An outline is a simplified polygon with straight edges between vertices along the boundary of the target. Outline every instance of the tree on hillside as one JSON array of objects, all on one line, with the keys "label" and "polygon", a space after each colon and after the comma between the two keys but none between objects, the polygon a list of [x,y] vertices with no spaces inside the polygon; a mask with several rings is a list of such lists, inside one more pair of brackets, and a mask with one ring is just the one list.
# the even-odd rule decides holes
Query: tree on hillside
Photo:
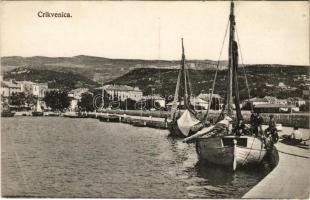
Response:
[{"label": "tree on hillside", "polygon": [[49,93],[48,91],[43,99],[48,107],[49,107],[53,110],[61,110],[61,111],[69,107],[70,103],[70,100],[68,96],[67,92],[63,91],[50,91]]}]

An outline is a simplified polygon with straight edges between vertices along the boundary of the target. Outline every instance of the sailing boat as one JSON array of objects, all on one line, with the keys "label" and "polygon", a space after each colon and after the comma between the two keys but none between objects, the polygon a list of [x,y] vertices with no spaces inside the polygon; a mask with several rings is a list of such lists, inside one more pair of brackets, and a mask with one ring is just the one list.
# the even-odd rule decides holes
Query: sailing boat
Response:
[{"label": "sailing boat", "polygon": [[16,113],[11,111],[8,103],[5,102],[1,104],[1,117],[13,117],[15,114]]},{"label": "sailing boat", "polygon": [[[185,67],[185,55],[184,51],[183,38],[182,39],[182,54],[181,67],[179,71],[175,93],[171,111],[171,118],[172,120],[169,125],[170,136],[175,137],[186,137],[195,133],[202,128],[202,122],[198,119],[197,114],[190,102],[191,92],[190,84],[189,79],[189,75],[187,70]],[[180,105],[183,100],[184,103],[185,111],[181,114],[180,110],[178,110],[178,106]]]},{"label": "sailing boat", "polygon": [[37,100],[37,105],[36,103],[35,109],[32,113],[33,116],[43,116],[43,112],[41,106],[39,102],[39,100]]},{"label": "sailing boat", "polygon": [[[219,118],[218,123],[213,126],[204,129],[196,134],[198,137],[193,136],[196,142],[196,150],[200,160],[205,160],[211,163],[227,166],[235,170],[240,166],[252,164],[257,164],[261,162],[267,151],[265,147],[265,143],[261,137],[252,135],[246,135],[240,136],[236,130],[231,130],[230,127],[232,119],[236,119],[236,123],[239,123],[243,121],[239,102],[238,79],[237,71],[238,65],[238,45],[235,39],[235,25],[234,6],[234,2],[231,3],[229,22],[230,31],[229,38],[229,47],[228,78],[226,96],[226,101]],[[235,115],[234,112],[234,108],[235,106]]]}]

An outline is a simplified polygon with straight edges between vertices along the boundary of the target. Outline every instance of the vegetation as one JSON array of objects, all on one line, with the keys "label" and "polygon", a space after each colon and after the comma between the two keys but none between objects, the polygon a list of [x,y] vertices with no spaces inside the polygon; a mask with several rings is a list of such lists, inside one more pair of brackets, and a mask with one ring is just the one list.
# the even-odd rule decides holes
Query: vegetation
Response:
[{"label": "vegetation", "polygon": [[93,104],[94,97],[92,93],[83,93],[81,99],[80,103],[79,101],[78,103],[78,107],[82,109],[84,111],[91,112],[95,110],[95,108]]},{"label": "vegetation", "polygon": [[70,99],[68,96],[67,92],[64,91],[54,90],[46,93],[45,97],[43,99],[48,107],[49,107],[54,111],[62,111],[68,108],[70,104]]},{"label": "vegetation", "polygon": [[51,88],[55,88],[63,90],[69,90],[81,87],[93,88],[99,85],[95,82],[81,75],[72,73],[70,72],[60,72],[49,70],[25,69],[27,68],[18,68],[4,74],[4,79],[14,79],[17,81],[29,81],[41,83],[48,83],[48,87]]},{"label": "vegetation", "polygon": [[[244,67],[249,87],[250,96],[253,97],[275,96],[280,99],[290,97],[301,97],[303,88],[301,82],[294,80],[298,75],[308,75],[309,66],[294,66],[286,67],[280,66],[272,67],[265,65],[253,65]],[[158,69],[142,68],[133,70],[125,75],[108,83],[121,84],[140,87],[145,95],[151,94],[152,88],[155,88],[155,93],[159,93],[169,101],[172,100],[176,85],[178,73],[178,69]],[[191,83],[191,87],[193,95],[197,95],[202,92],[208,93],[209,89],[211,89],[215,73],[215,70],[189,70],[189,72]],[[214,93],[218,93],[224,98],[226,93],[227,70],[219,70]],[[238,69],[239,74],[238,78],[240,97],[241,100],[247,99],[249,95],[246,85],[246,81],[244,77],[244,72],[242,68]],[[284,84],[296,89],[291,90],[289,89],[281,89],[276,86],[282,81]],[[272,87],[266,86],[266,83],[273,85]]]},{"label": "vegetation", "polygon": [[30,105],[34,105],[36,103],[37,99],[37,97],[33,96],[35,95],[24,93],[25,92],[21,92],[17,93],[14,93],[9,97],[9,101],[11,105],[19,106]]},{"label": "vegetation", "polygon": [[300,106],[300,111],[310,112],[310,106],[309,101],[306,101],[306,104]]}]

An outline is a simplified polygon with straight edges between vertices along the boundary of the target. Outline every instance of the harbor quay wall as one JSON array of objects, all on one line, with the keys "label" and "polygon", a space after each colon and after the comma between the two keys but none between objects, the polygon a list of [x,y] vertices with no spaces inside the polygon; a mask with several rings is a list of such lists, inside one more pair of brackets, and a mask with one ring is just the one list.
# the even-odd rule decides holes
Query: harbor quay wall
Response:
[{"label": "harbor quay wall", "polygon": [[[310,117],[309,113],[294,113],[290,114],[284,113],[262,113],[260,114],[264,120],[264,124],[268,124],[269,120],[269,117],[271,114],[275,116],[274,117],[277,123],[281,123],[284,126],[292,127],[295,125],[300,128],[310,128]],[[125,115],[123,114],[129,115],[146,117],[150,117],[150,116],[158,118],[167,118],[169,119],[171,114],[170,111],[151,111],[129,110],[106,110],[102,112],[105,113],[121,115]],[[208,115],[208,120],[212,120],[214,122],[218,119],[220,112],[218,111],[211,111]],[[249,111],[243,111],[242,113],[244,117],[245,122],[249,123],[251,114]],[[198,113],[198,116],[201,120],[207,111],[203,111]],[[180,114],[182,114],[182,110]]]}]

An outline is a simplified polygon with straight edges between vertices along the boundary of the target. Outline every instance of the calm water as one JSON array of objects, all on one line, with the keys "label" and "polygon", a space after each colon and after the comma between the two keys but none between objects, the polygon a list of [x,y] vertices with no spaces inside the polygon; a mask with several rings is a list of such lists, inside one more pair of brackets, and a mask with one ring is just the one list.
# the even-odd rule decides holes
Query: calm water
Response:
[{"label": "calm water", "polygon": [[16,117],[12,118],[3,118],[1,123],[2,167],[2,196],[11,196],[54,197],[88,197],[159,198],[225,198],[240,197],[261,180],[271,170],[267,162],[255,169],[240,170],[234,173],[218,167],[207,166],[198,162],[194,146],[183,143],[179,140],[167,138],[168,132],[164,130],[134,127],[126,124],[118,123],[106,123],[93,119],[77,119],[53,117]]}]

